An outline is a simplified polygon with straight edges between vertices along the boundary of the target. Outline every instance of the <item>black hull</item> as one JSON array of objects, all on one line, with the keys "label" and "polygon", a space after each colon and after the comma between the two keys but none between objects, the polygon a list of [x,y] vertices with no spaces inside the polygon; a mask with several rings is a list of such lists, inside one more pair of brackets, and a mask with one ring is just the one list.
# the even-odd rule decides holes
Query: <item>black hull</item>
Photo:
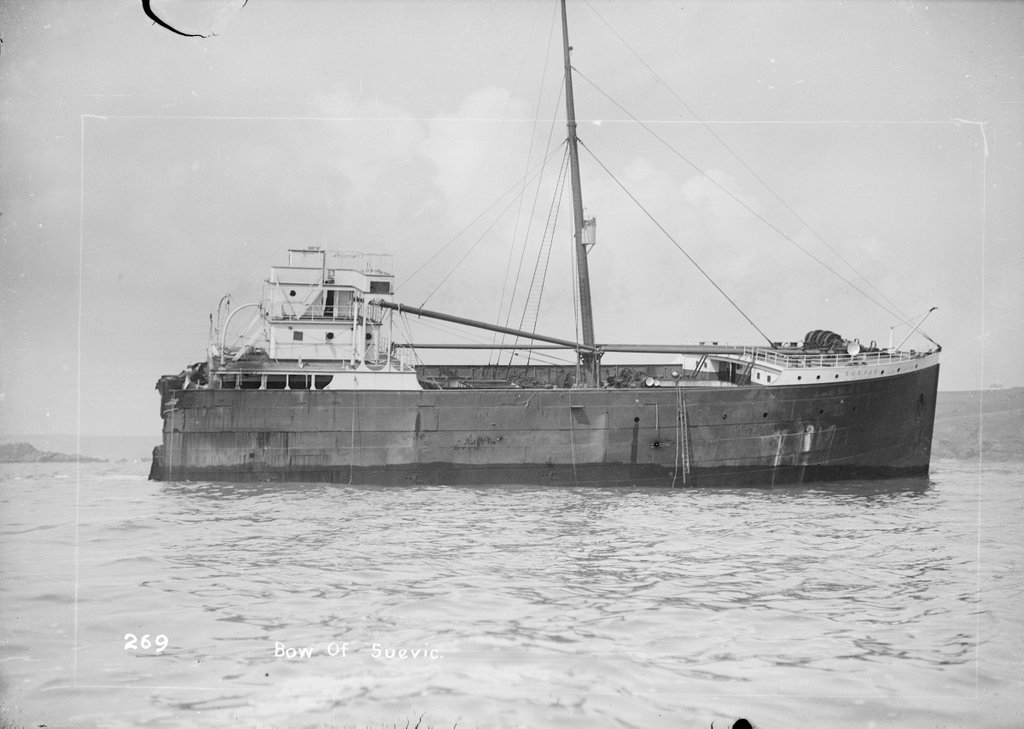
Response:
[{"label": "black hull", "polygon": [[567,390],[498,390],[402,392],[194,390],[173,392],[165,404],[164,441],[155,451],[151,479],[179,481],[282,481],[380,485],[458,485],[513,484],[569,486],[760,486],[928,475],[938,376],[938,365],[891,377],[826,385]]}]

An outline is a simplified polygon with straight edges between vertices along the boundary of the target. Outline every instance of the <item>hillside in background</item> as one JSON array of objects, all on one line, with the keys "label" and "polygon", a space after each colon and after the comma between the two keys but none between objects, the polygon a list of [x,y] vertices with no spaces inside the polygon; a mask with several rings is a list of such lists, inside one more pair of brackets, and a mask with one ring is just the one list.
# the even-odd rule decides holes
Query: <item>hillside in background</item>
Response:
[{"label": "hillside in background", "polygon": [[932,458],[976,459],[980,454],[985,461],[1024,461],[1024,387],[981,391],[939,392],[933,439]]},{"label": "hillside in background", "polygon": [[[81,453],[100,460],[113,461],[149,461],[154,446],[160,442],[160,433],[158,429],[154,435],[105,436],[73,435],[69,434],[59,435],[22,435],[0,436],[0,440],[8,446],[13,445],[16,441],[28,444],[42,452],[51,452],[57,454],[68,454]],[[67,458],[74,460],[73,456]]]},{"label": "hillside in background", "polygon": [[33,445],[26,442],[0,443],[0,463],[73,462],[100,462],[105,459],[92,458],[78,455],[37,450]]}]

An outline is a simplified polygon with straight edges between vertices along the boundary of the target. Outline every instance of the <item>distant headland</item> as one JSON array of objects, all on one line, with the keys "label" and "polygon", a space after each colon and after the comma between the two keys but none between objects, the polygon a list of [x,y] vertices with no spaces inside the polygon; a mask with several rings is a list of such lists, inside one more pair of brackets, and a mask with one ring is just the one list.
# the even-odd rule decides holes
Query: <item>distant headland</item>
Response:
[{"label": "distant headland", "polygon": [[70,462],[104,462],[105,459],[82,456],[75,454],[66,454],[39,450],[27,442],[0,443],[0,463],[40,463],[51,462],[55,463]]},{"label": "distant headland", "polygon": [[1015,462],[1024,460],[1024,387],[996,388],[980,391],[939,392],[932,445],[932,459],[947,458],[975,461],[980,456],[985,462]]}]

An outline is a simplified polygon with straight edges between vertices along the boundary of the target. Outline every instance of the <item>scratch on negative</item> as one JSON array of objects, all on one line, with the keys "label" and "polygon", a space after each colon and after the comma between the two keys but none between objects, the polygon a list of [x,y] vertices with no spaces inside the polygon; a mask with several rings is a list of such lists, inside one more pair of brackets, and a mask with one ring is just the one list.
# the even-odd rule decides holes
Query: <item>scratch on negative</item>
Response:
[{"label": "scratch on negative", "polygon": [[185,33],[172,26],[160,18],[153,10],[151,6],[151,0],[141,0],[143,9],[146,15],[157,24],[166,29],[176,34],[186,37],[190,37],[207,38],[215,34],[211,32],[207,35],[195,33]]}]

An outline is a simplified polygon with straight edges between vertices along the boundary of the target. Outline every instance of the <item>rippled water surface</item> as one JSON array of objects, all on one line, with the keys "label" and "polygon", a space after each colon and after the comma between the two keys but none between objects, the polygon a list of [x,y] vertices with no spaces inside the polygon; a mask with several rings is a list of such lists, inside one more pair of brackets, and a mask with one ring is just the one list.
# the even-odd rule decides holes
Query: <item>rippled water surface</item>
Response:
[{"label": "rippled water surface", "polygon": [[0,616],[2,715],[12,727],[406,727],[500,727],[724,727],[744,715],[762,729],[777,727],[1024,727],[1024,638],[1021,522],[1024,488],[1019,466],[984,466],[949,461],[934,464],[932,478],[825,487],[718,490],[604,490],[515,488],[362,488],[327,485],[158,484],[144,480],[148,464],[4,465],[0,485]]}]

